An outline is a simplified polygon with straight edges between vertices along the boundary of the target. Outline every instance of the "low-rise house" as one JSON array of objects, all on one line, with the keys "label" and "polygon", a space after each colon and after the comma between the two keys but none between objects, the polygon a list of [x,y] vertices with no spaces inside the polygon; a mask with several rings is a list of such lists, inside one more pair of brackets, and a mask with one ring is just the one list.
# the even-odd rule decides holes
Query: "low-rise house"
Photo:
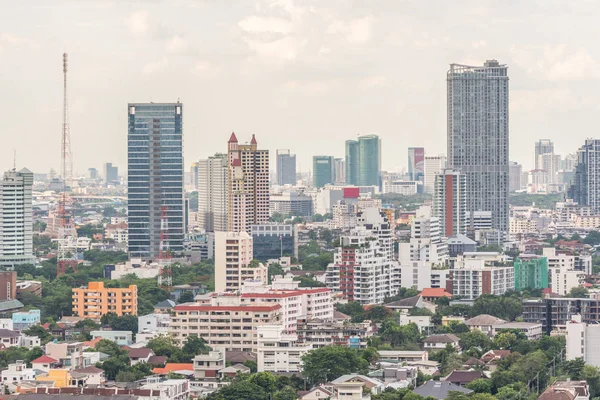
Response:
[{"label": "low-rise house", "polygon": [[41,315],[40,310],[35,309],[35,310],[24,311],[18,312],[12,314],[13,329],[18,330],[24,330],[34,325],[40,324],[41,319]]},{"label": "low-rise house", "polygon": [[219,371],[226,367],[226,357],[224,351],[220,350],[221,351],[211,351],[207,354],[200,354],[195,356],[193,360],[194,379],[202,381],[201,385],[208,387],[218,387],[217,380],[219,376]]},{"label": "low-rise house", "polygon": [[556,381],[541,394],[538,398],[538,400],[590,400],[589,386],[586,381]]},{"label": "low-rise house", "polygon": [[51,369],[57,368],[59,364],[59,361],[53,358],[46,355],[42,355],[42,356],[32,361],[31,362],[32,367],[33,369],[42,371],[46,372]]},{"label": "low-rise house", "polygon": [[167,375],[172,372],[182,374],[184,375],[193,374],[193,363],[168,363],[163,367],[157,367],[152,370],[153,373],[159,375]]},{"label": "low-rise house", "polygon": [[448,292],[443,288],[424,288],[421,292],[420,294],[422,297],[424,301],[431,302],[433,303],[443,297],[450,298],[452,297],[452,294]]},{"label": "low-rise house", "polygon": [[0,343],[4,348],[13,347],[19,347],[21,344],[21,334],[15,331],[10,330],[6,329],[0,329]]},{"label": "low-rise house", "polygon": [[386,384],[397,383],[402,383],[402,385],[396,385],[396,388],[403,388],[412,386],[416,386],[418,372],[418,368],[413,366],[390,365],[388,366],[384,366],[380,369],[369,373],[367,376],[378,379]]},{"label": "low-rise house", "polygon": [[364,400],[363,393],[380,394],[386,385],[381,381],[377,379],[362,375],[354,374],[348,374],[331,381],[330,385],[332,385],[337,396],[336,398],[340,400]]},{"label": "low-rise house", "polygon": [[439,380],[450,382],[456,385],[464,386],[477,379],[484,378],[484,374],[480,371],[463,371],[453,370],[449,375],[444,378],[442,378]]},{"label": "low-rise house", "polygon": [[70,372],[70,386],[77,387],[83,387],[89,385],[100,385],[106,382],[103,370],[94,366],[89,366],[84,368],[72,370]]},{"label": "low-rise house", "polygon": [[508,321],[486,314],[482,314],[465,321],[465,325],[467,325],[471,331],[475,330],[479,330],[484,333],[489,335],[493,335],[493,326],[497,326],[505,323]]},{"label": "low-rise house", "polygon": [[95,331],[91,331],[90,334],[93,339],[99,338],[112,341],[121,346],[128,346],[133,344],[133,331],[124,331],[102,330],[97,330]]},{"label": "low-rise house", "polygon": [[41,345],[41,339],[37,336],[29,336],[22,334],[21,333],[20,340],[20,347],[25,347],[29,349],[33,349],[35,347],[40,347]]},{"label": "low-rise house", "polygon": [[162,301],[153,306],[154,308],[154,313],[157,314],[169,314],[173,308],[178,304],[172,300],[169,299]]},{"label": "low-rise house", "polygon": [[428,351],[417,351],[395,350],[379,350],[379,361],[398,362],[419,362],[428,360]]},{"label": "low-rise house", "polygon": [[438,372],[439,367],[439,363],[437,361],[427,360],[425,361],[412,361],[406,362],[407,365],[416,367],[420,372],[426,375],[433,375],[437,372]]},{"label": "low-rise house", "polygon": [[170,321],[171,321],[170,314],[163,314],[165,313],[158,314],[154,313],[138,317],[138,334],[136,340],[139,341],[140,339],[140,334],[152,336],[159,335],[163,334],[164,335],[168,334],[168,329]]},{"label": "low-rise house", "polygon": [[465,321],[465,317],[461,316],[443,316],[442,319],[442,326],[448,326],[452,324],[464,323]]},{"label": "low-rise house", "polygon": [[148,360],[147,364],[157,367],[164,367],[166,364],[167,360],[167,356],[158,356],[154,355],[156,356],[151,356]]},{"label": "low-rise house", "polygon": [[407,325],[413,323],[417,326],[420,332],[426,331],[434,325],[431,322],[431,316],[412,316],[405,314],[400,314],[399,319],[399,325]]},{"label": "low-rise house", "polygon": [[424,339],[423,344],[424,342],[424,349],[429,351],[434,350],[441,350],[445,348],[449,344],[455,348],[459,348],[459,339],[456,335],[452,334],[442,334],[438,335],[432,335]]},{"label": "low-rise house", "polygon": [[152,350],[153,349],[142,347],[144,348],[133,348],[129,350],[129,357],[131,366],[142,362],[147,363],[151,357],[155,355]]},{"label": "low-rise house", "polygon": [[83,353],[83,342],[64,342],[56,343],[50,342],[45,345],[45,349],[46,355],[54,359],[58,360],[60,367],[67,369],[76,369],[85,367]]},{"label": "low-rise house", "polygon": [[473,393],[473,390],[467,389],[447,381],[435,381],[431,380],[414,389],[413,392],[425,398],[431,397],[439,400],[443,400],[447,398],[450,394],[450,392],[456,392],[460,393],[467,394]]},{"label": "low-rise house", "polygon": [[35,370],[32,368],[27,368],[26,362],[20,360],[8,365],[8,368],[1,372],[1,378],[2,382],[5,386],[12,393],[16,392],[16,384],[19,382],[33,380],[35,379]]},{"label": "low-rise house", "polygon": [[506,323],[499,325],[494,325],[492,328],[493,335],[495,335],[501,331],[505,329],[516,330],[522,332],[526,336],[528,340],[539,340],[542,336],[542,323],[524,322],[513,322],[511,323]]},{"label": "low-rise house", "polygon": [[329,388],[322,386],[318,386],[310,390],[303,392],[299,392],[299,396],[300,396],[298,400],[316,400],[329,399],[336,400],[335,394],[333,388]]},{"label": "low-rise house", "polygon": [[485,365],[489,371],[495,371],[497,367],[498,362],[506,358],[512,352],[509,350],[491,350],[482,355],[480,359]]},{"label": "low-rise house", "polygon": [[218,372],[220,376],[225,377],[233,378],[239,375],[240,374],[247,374],[251,373],[251,372],[250,368],[242,364],[235,364],[228,367],[226,367],[218,371]]},{"label": "low-rise house", "polygon": [[435,312],[436,307],[433,303],[425,301],[421,295],[411,297],[407,298],[384,304],[384,307],[402,313],[408,313],[414,308],[425,308],[433,312]]}]

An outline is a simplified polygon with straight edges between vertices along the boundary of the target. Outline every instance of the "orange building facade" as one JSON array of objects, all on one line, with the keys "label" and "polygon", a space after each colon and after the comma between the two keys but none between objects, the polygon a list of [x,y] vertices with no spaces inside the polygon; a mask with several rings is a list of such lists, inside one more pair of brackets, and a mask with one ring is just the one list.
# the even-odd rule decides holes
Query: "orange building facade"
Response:
[{"label": "orange building facade", "polygon": [[127,288],[105,288],[103,282],[89,282],[87,288],[74,288],[72,298],[72,307],[73,315],[86,318],[99,319],[101,316],[112,312],[119,316],[126,315],[137,315],[138,309],[137,286],[132,284]]}]

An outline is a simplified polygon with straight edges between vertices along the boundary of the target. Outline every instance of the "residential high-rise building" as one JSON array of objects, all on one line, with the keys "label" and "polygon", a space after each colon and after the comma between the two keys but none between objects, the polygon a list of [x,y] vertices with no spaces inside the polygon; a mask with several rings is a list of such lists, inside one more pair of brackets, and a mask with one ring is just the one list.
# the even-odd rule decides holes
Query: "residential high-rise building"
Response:
[{"label": "residential high-rise building", "polygon": [[346,182],[346,167],[345,160],[341,158],[335,158],[334,161],[334,184],[345,184]]},{"label": "residential high-rise building", "polygon": [[488,60],[481,66],[471,66],[452,64],[447,74],[448,140],[448,167],[459,171],[466,175],[468,211],[492,211],[493,227],[503,232],[508,232],[509,220],[508,192],[509,116],[509,80],[507,72],[508,66],[499,64],[496,60]]},{"label": "residential high-rise building", "polygon": [[280,149],[276,151],[277,184],[280,185],[287,185],[285,184],[295,185],[297,181],[296,174],[296,154],[290,154],[290,150]]},{"label": "residential high-rise building", "polygon": [[437,155],[425,155],[424,160],[424,166],[423,189],[424,193],[428,194],[432,194],[434,191],[435,182],[436,178],[446,167],[446,156],[442,154]]},{"label": "residential high-rise building", "polygon": [[193,162],[190,168],[191,182],[192,185],[195,190],[198,190],[198,162]]},{"label": "residential high-rise building", "polygon": [[243,231],[239,233],[229,232],[215,232],[215,292],[235,291],[240,290],[244,281],[249,280],[260,281],[267,285],[268,274],[267,267],[260,263],[253,263],[253,240],[251,235]]},{"label": "residential high-rise building", "polygon": [[313,183],[314,187],[319,188],[324,186],[328,184],[332,184],[334,180],[334,157],[330,156],[313,156]]},{"label": "residential high-rise building", "polygon": [[585,206],[590,206],[594,212],[600,211],[600,177],[597,172],[600,168],[600,139],[587,139],[582,147],[578,150],[577,157],[577,164],[575,168],[575,175],[567,196],[580,205]]},{"label": "residential high-rise building", "polygon": [[33,173],[24,168],[18,172],[14,169],[5,173],[3,178],[0,182],[0,267],[11,268],[19,264],[30,263],[34,262],[33,249],[32,216],[32,195]]},{"label": "residential high-rise building", "polygon": [[89,282],[87,287],[73,288],[72,303],[72,307],[73,315],[86,318],[96,319],[100,319],[102,315],[113,313],[119,316],[128,315],[137,315],[138,311],[138,306],[137,285],[130,285],[126,288],[106,288],[103,282]]},{"label": "residential high-rise building", "polygon": [[184,219],[183,154],[182,143],[182,125],[183,107],[181,103],[129,103],[128,108],[128,242],[129,252],[132,257],[150,258],[158,256],[161,248],[161,229],[166,233],[164,247],[173,252],[183,251]]},{"label": "residential high-rise building", "polygon": [[460,172],[446,169],[442,174],[438,175],[435,182],[433,212],[433,216],[438,218],[440,225],[442,236],[447,237],[466,234],[467,229],[466,218],[467,220],[466,197],[466,178]]},{"label": "residential high-rise building", "polygon": [[345,143],[345,172],[346,183],[352,185],[358,185],[359,163],[359,144],[357,140],[347,140]]},{"label": "residential high-rise building", "polygon": [[[522,165],[515,162],[509,162],[509,191],[514,192],[522,189],[523,184],[522,179],[523,172],[522,169]],[[528,183],[524,181],[525,185]]]},{"label": "residential high-rise building", "polygon": [[554,184],[559,183],[559,171],[561,168],[561,159],[560,155],[556,155],[552,153],[546,153],[539,156],[538,158],[540,169],[543,173],[545,183],[550,184]]},{"label": "residential high-rise building", "polygon": [[420,147],[408,147],[408,173],[410,181],[423,181],[424,173],[424,161],[425,153],[424,148]]},{"label": "residential high-rise building", "polygon": [[227,161],[227,154],[218,153],[213,156],[199,161],[197,163],[198,180],[197,184],[198,190],[198,210],[197,219],[198,227],[206,232],[223,231],[227,231],[227,178],[228,174]]},{"label": "residential high-rise building", "polygon": [[515,285],[514,289],[517,291],[522,291],[528,289],[545,289],[549,287],[549,276],[548,259],[545,257],[539,257],[535,256],[531,257],[527,256],[517,258],[514,263],[514,281]]},{"label": "residential high-rise building", "polygon": [[114,184],[119,182],[118,171],[118,167],[112,165],[112,163],[105,163],[103,168],[104,172],[104,177],[106,185],[110,184]]},{"label": "residential high-rise building", "polygon": [[381,160],[381,141],[379,136],[371,134],[358,137],[358,186],[380,186]]},{"label": "residential high-rise building", "polygon": [[548,139],[541,139],[535,143],[534,154],[534,163],[535,169],[544,169],[541,164],[540,160],[540,156],[544,154],[554,154],[554,145],[552,141]]},{"label": "residential high-rise building", "polygon": [[227,199],[227,232],[251,232],[251,225],[267,223],[270,217],[270,209],[269,202],[270,194],[269,171],[269,150],[258,150],[257,142],[254,134],[249,144],[240,145],[234,132],[232,133],[228,142],[228,176]]}]

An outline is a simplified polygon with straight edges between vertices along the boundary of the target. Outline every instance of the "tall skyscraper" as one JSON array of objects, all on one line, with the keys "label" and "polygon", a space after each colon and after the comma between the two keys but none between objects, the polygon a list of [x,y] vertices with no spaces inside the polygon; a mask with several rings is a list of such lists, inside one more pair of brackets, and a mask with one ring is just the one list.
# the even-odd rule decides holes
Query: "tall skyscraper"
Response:
[{"label": "tall skyscraper", "polygon": [[447,74],[448,124],[447,140],[448,150],[448,167],[459,171],[466,176],[467,190],[467,212],[484,211],[492,211],[492,227],[503,232],[508,232],[508,195],[509,111],[509,80],[507,72],[508,66],[499,64],[496,60],[488,60],[481,66],[471,66],[452,64]]},{"label": "tall skyscraper", "polygon": [[346,167],[344,159],[340,158],[335,158],[334,161],[334,183],[337,184],[345,184],[346,182]]},{"label": "tall skyscraper", "polygon": [[114,184],[119,182],[118,173],[118,167],[112,165],[112,163],[105,163],[104,166],[104,177],[106,185],[110,184]]},{"label": "tall skyscraper", "polygon": [[409,147],[408,150],[408,168],[409,180],[414,181],[422,181],[424,176],[424,160],[425,152],[423,147]]},{"label": "tall skyscraper", "polygon": [[32,216],[32,195],[33,173],[25,168],[18,172],[14,169],[5,173],[3,178],[0,182],[0,267],[11,268],[19,264],[30,263],[34,262],[33,249]]},{"label": "tall skyscraper", "polygon": [[[184,220],[183,152],[182,147],[182,103],[129,103],[128,108],[128,240],[129,252],[132,257],[152,258],[159,254],[161,243],[161,225],[166,234],[164,245],[172,252],[183,251]],[[166,217],[166,221],[161,217],[164,213]]]},{"label": "tall skyscraper", "polygon": [[251,232],[251,225],[265,223],[270,219],[269,200],[270,196],[269,173],[269,150],[258,150],[255,136],[253,134],[250,144],[240,145],[234,132],[228,142],[228,162],[227,213],[227,232]]},{"label": "tall skyscraper", "polygon": [[280,149],[276,151],[277,184],[280,185],[287,185],[285,184],[295,185],[297,181],[296,172],[296,154],[290,154],[290,149]]},{"label": "tall skyscraper", "polygon": [[434,193],[435,182],[436,178],[446,167],[446,156],[442,154],[436,155],[425,155],[424,160],[423,192],[427,194],[430,194]]},{"label": "tall skyscraper", "polygon": [[371,134],[372,135],[365,135],[358,138],[358,145],[359,149],[358,156],[358,186],[380,186],[381,158],[381,141],[379,136]]},{"label": "tall skyscraper", "polygon": [[544,169],[541,164],[540,156],[544,154],[554,154],[554,145],[552,141],[548,139],[541,139],[535,143],[534,154],[534,164],[536,170],[540,169]]},{"label": "tall skyscraper", "polygon": [[577,163],[573,180],[568,192],[568,197],[581,205],[590,206],[594,212],[600,211],[600,177],[597,171],[600,171],[600,139],[587,139],[582,147],[578,150],[577,157]]},{"label": "tall skyscraper", "polygon": [[345,168],[346,172],[345,176],[347,184],[354,185],[358,185],[359,163],[359,144],[357,140],[347,140],[345,143]]},{"label": "tall skyscraper", "polygon": [[319,188],[334,182],[334,157],[330,156],[313,156],[313,186]]},{"label": "tall skyscraper", "polygon": [[[522,165],[515,162],[509,162],[509,191],[512,192],[522,189],[522,177],[523,173],[522,169]],[[526,187],[527,182],[524,182]]]},{"label": "tall skyscraper", "polygon": [[436,176],[435,183],[433,209],[433,216],[438,218],[442,236],[448,237],[460,234],[466,234],[466,219],[467,215],[466,202],[466,180],[464,175],[457,171],[446,169],[440,174]]},{"label": "tall skyscraper", "polygon": [[228,179],[227,154],[218,153],[211,157],[201,160],[196,163],[197,167],[198,179],[197,185],[198,189],[198,227],[208,232],[221,231],[227,231],[227,191]]}]

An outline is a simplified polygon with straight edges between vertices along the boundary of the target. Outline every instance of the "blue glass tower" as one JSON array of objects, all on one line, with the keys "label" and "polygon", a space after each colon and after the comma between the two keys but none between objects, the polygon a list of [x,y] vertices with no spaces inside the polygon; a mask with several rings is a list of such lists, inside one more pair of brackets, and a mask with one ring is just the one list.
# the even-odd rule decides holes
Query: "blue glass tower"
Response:
[{"label": "blue glass tower", "polygon": [[[130,257],[154,258],[160,253],[161,225],[165,231],[169,250],[174,253],[181,252],[183,248],[184,222],[183,154],[182,147],[182,103],[129,103],[128,108],[128,243]],[[162,220],[163,210],[166,215],[166,224]]]}]

